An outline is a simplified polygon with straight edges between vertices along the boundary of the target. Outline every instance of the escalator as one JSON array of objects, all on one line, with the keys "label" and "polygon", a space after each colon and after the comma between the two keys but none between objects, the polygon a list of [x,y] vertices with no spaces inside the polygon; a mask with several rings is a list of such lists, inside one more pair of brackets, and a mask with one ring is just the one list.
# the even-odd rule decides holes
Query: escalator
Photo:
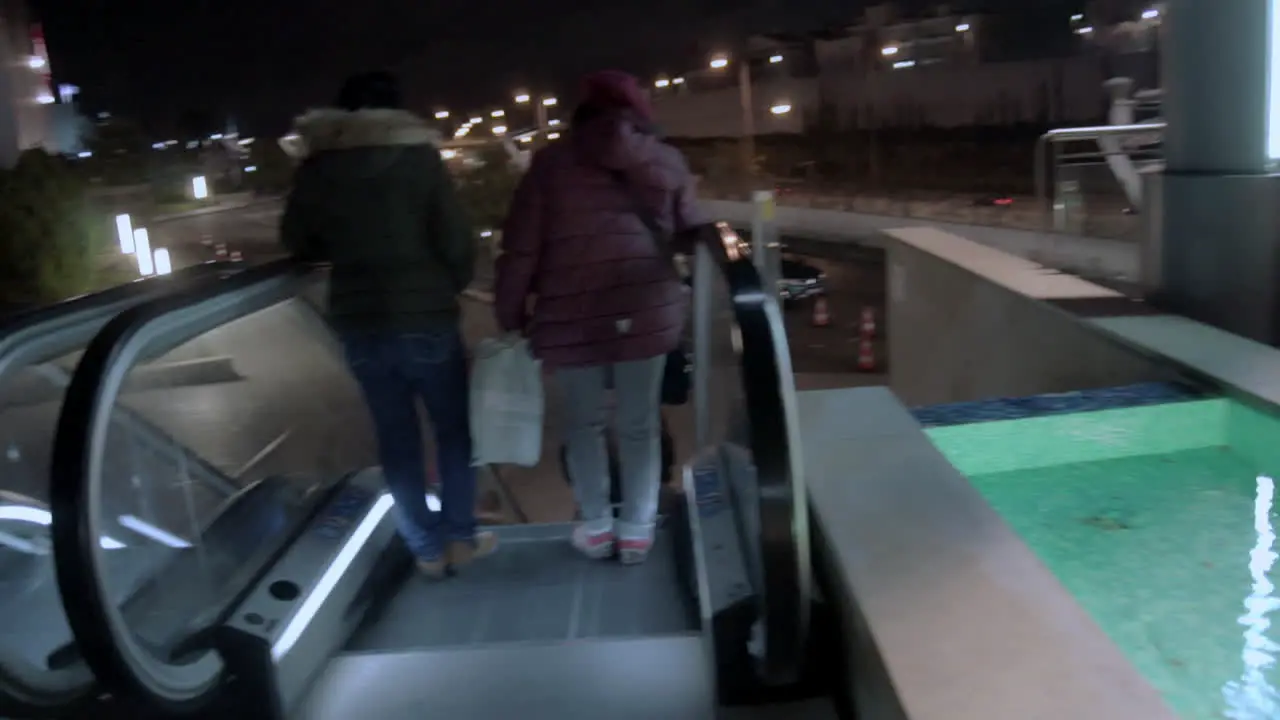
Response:
[{"label": "escalator", "polygon": [[[0,603],[6,617],[22,621],[8,623],[0,645],[0,717],[22,717],[44,714],[62,709],[84,697],[92,689],[92,676],[71,650],[72,637],[61,608],[54,579],[51,552],[48,476],[57,413],[81,351],[108,321],[131,307],[208,283],[235,272],[235,265],[211,263],[179,270],[170,276],[151,278],[4,318],[0,323]],[[112,547],[137,537],[147,527],[138,524],[133,530],[119,527],[101,541]],[[192,374],[193,367],[152,373],[147,381],[173,383],[177,376]]]},{"label": "escalator", "polygon": [[[648,562],[636,568],[584,560],[569,550],[570,524],[499,525],[500,551],[447,582],[429,583],[411,574],[411,559],[395,533],[393,500],[384,493],[362,400],[317,309],[326,274],[285,261],[245,272],[229,282],[135,308],[110,323],[88,348],[68,390],[58,427],[52,471],[54,549],[60,592],[77,600],[66,608],[82,657],[131,717],[349,718],[358,713],[385,718],[441,716],[476,718],[705,718],[786,708],[785,717],[836,717],[813,655],[806,504],[796,455],[794,395],[782,322],[738,238],[724,228],[718,244],[700,248],[694,267],[694,455],[683,471],[684,502],[665,518]],[[172,437],[208,455],[279,434],[284,439],[257,468],[258,485],[277,489],[237,503],[206,501],[183,473],[146,463],[116,438],[112,416],[121,410],[163,420]],[[129,382],[147,364],[194,348],[211,348],[232,358],[236,379],[212,390],[170,389],[149,400],[127,397]],[[162,505],[182,507],[162,518],[187,544],[156,563],[141,548],[104,548],[122,512],[159,520]],[[139,588],[129,569],[141,564],[152,569]],[[244,517],[227,520],[228,506]]]}]

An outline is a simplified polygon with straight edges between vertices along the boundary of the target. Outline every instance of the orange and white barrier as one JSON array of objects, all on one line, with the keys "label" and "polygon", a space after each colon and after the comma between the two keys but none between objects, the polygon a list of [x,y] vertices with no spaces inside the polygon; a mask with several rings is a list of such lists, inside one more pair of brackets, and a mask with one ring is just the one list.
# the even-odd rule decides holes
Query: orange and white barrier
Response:
[{"label": "orange and white barrier", "polygon": [[814,307],[812,319],[812,325],[815,327],[826,327],[830,325],[832,320],[830,314],[827,300],[825,296],[819,295],[814,302]]},{"label": "orange and white barrier", "polygon": [[862,310],[859,326],[860,336],[865,337],[875,337],[877,332],[875,313],[874,309],[869,306],[865,306]]},{"label": "orange and white barrier", "polygon": [[871,338],[863,336],[859,341],[859,347],[857,359],[857,365],[859,370],[863,372],[874,372],[876,369],[876,361],[874,348]]}]

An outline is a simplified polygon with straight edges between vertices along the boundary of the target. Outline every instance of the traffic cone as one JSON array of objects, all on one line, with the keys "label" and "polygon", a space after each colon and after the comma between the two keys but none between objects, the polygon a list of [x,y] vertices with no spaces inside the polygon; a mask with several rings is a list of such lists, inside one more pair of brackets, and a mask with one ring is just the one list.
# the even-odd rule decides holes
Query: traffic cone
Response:
[{"label": "traffic cone", "polygon": [[859,342],[859,348],[857,362],[859,370],[865,372],[873,372],[876,368],[876,364],[873,343],[869,337],[863,336]]},{"label": "traffic cone", "polygon": [[827,299],[821,295],[815,299],[812,320],[813,327],[828,327],[831,323],[831,317],[829,312]]},{"label": "traffic cone", "polygon": [[869,306],[865,306],[862,310],[859,328],[861,337],[874,337],[876,334],[876,328],[875,313],[873,308]]}]

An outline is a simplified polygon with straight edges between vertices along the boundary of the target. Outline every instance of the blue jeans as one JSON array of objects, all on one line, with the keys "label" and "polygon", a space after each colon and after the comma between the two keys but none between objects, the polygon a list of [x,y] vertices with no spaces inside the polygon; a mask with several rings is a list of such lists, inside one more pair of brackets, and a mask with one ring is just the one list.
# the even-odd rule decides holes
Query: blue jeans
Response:
[{"label": "blue jeans", "polygon": [[[471,465],[472,449],[469,422],[468,376],[463,341],[457,329],[423,332],[388,332],[348,333],[341,336],[349,367],[362,389],[374,423],[385,481],[396,504],[399,530],[409,549],[420,560],[439,560],[447,542],[472,540],[475,533],[475,474]],[[439,486],[440,512],[431,511],[426,504],[427,469],[417,402],[422,401],[434,429]]]}]

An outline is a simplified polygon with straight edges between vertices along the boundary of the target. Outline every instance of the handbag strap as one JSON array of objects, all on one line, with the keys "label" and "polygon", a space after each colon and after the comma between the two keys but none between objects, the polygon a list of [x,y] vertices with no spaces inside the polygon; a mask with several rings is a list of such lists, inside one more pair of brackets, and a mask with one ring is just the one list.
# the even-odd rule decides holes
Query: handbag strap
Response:
[{"label": "handbag strap", "polygon": [[632,212],[640,219],[647,229],[653,243],[659,254],[663,257],[678,279],[679,275],[669,237],[669,233],[659,224],[656,218],[630,183],[622,171],[614,170],[609,171],[616,184],[629,196],[632,207]]}]

